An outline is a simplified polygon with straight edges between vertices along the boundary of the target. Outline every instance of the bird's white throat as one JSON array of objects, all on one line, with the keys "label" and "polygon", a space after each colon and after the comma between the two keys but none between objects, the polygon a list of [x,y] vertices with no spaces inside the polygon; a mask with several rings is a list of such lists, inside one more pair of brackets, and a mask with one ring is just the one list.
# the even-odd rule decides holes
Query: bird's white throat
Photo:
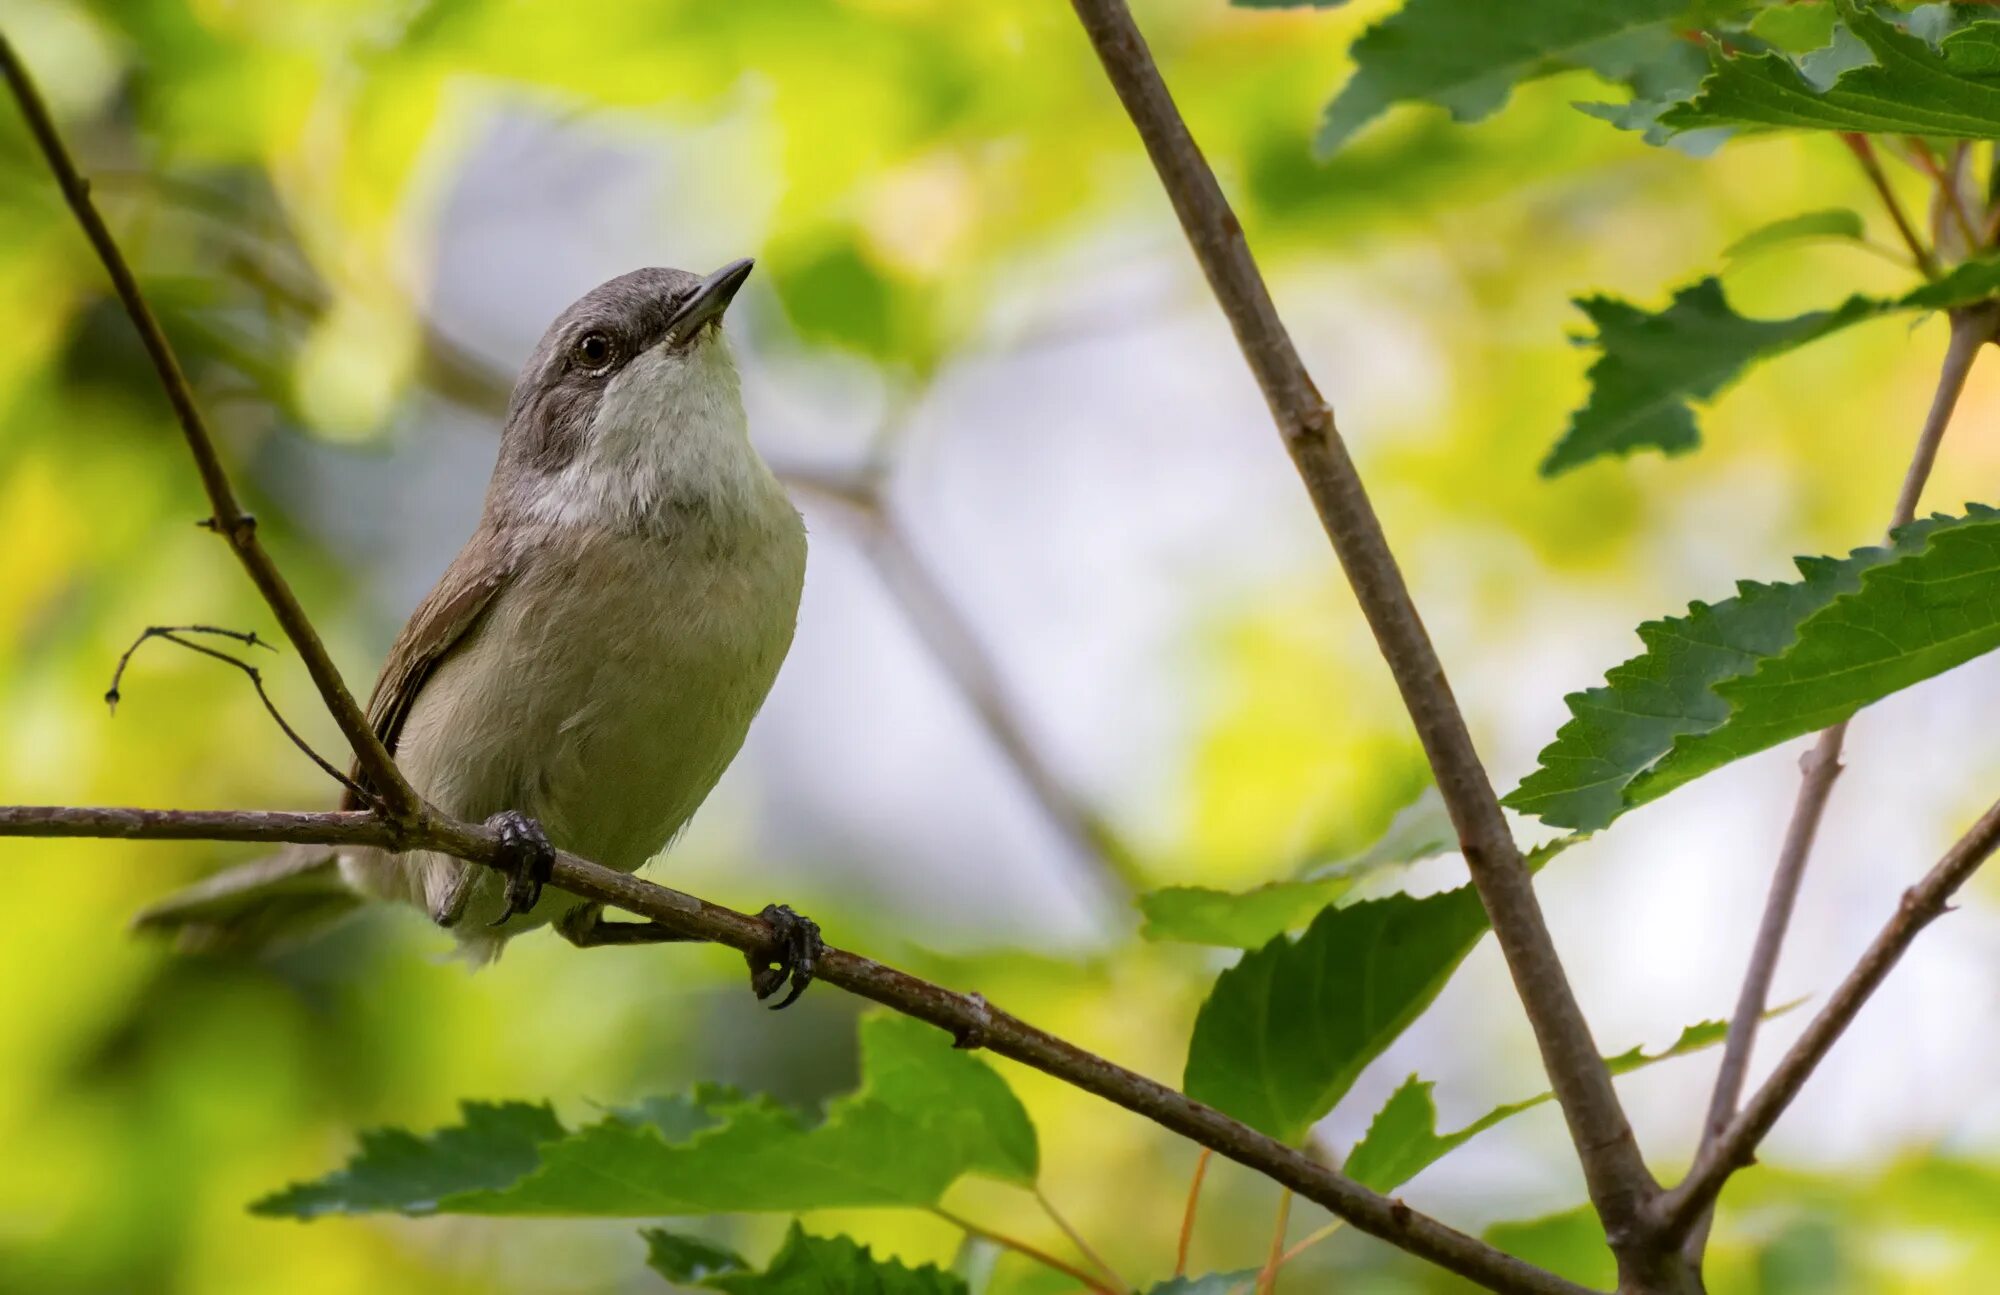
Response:
[{"label": "bird's white throat", "polygon": [[626,530],[648,530],[669,521],[674,510],[692,507],[725,512],[753,510],[776,484],[749,442],[738,374],[727,344],[718,330],[705,330],[690,345],[678,348],[663,343],[635,358],[609,381],[578,453],[563,469],[544,479],[528,511],[535,520],[556,525],[590,525]]}]

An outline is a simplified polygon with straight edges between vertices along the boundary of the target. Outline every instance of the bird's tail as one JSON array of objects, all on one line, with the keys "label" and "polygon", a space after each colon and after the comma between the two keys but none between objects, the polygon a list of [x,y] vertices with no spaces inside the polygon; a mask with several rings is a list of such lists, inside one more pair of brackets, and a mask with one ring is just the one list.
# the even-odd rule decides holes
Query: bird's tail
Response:
[{"label": "bird's tail", "polygon": [[363,900],[342,878],[336,852],[329,847],[290,847],[275,855],[223,871],[147,907],[133,919],[132,930],[171,937],[182,951],[255,953],[296,944],[316,935],[356,910]]}]

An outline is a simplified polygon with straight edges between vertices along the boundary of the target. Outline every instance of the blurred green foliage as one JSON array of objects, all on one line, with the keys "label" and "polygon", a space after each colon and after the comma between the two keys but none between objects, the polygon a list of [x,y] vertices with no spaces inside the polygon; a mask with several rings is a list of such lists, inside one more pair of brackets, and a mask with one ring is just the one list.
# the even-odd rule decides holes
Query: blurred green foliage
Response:
[{"label": "blurred green foliage", "polygon": [[[727,130],[775,310],[758,342],[775,352],[861,365],[888,390],[912,390],[996,342],[1005,305],[1064,284],[1064,259],[1172,245],[1166,210],[1126,123],[1064,5],[939,0],[609,4],[581,9],[526,0],[11,0],[5,15],[186,359],[276,552],[351,675],[364,676],[394,626],[384,622],[351,555],[288,516],[283,453],[294,437],[350,444],[357,454],[416,433],[428,387],[447,390],[428,311],[434,266],[456,232],[440,222],[455,173],[508,111],[595,124],[607,132]],[[1234,11],[1218,3],[1141,5],[1141,22],[1206,153],[1236,202],[1284,307],[1313,318],[1300,335],[1340,408],[1479,727],[1495,729],[1511,681],[1477,673],[1486,647],[1543,633],[1522,572],[1560,596],[1637,608],[1686,598],[1652,541],[1712,494],[1752,482],[1785,551],[1842,551],[1874,532],[1926,390],[1941,325],[1863,323],[1748,374],[1705,419],[1711,445],[1698,460],[1601,464],[1548,483],[1533,469],[1585,395],[1568,299],[1585,290],[1658,301],[1750,231],[1836,203],[1872,213],[1873,194],[1833,141],[1749,139],[1705,161],[1649,147],[1572,109],[1607,89],[1589,68],[1636,95],[1626,122],[1657,131],[1678,82],[1639,75],[1624,51],[1552,59],[1516,51],[1458,81],[1362,80],[1367,117],[1312,157],[1320,108],[1344,81],[1356,35],[1393,11]],[[641,1244],[627,1225],[332,1218],[302,1229],[245,1207],[275,1184],[322,1175],[368,1126],[435,1127],[461,1102],[551,1097],[564,1128],[587,1124],[592,1103],[623,1105],[702,1081],[734,1083],[809,1108],[854,1088],[864,1070],[853,1006],[824,990],[781,1019],[747,1009],[738,961],[709,950],[582,955],[527,941],[479,979],[431,962],[435,942],[415,918],[384,917],[256,965],[187,960],[127,940],[122,923],[145,900],[244,852],[204,846],[43,841],[5,845],[14,935],[0,943],[0,1288],[66,1293],[651,1289]],[[317,805],[328,792],[272,733],[253,697],[197,659],[142,658],[115,725],[101,712],[107,668],[141,625],[199,618],[248,627],[268,619],[211,536],[188,465],[135,344],[11,114],[0,114],[0,793],[9,802]],[[1330,561],[1213,599],[1191,620],[1199,722],[1167,757],[1174,794],[1121,808],[1159,881],[1242,890],[1363,850],[1422,787],[1423,765]],[[1717,1290],[1777,1292],[1965,1290],[2000,1263],[2000,1183],[1989,1165],[1921,1149],[1883,1169],[1758,1173],[1731,1185],[1710,1270]],[[854,898],[815,895],[814,910],[843,940],[956,984],[1156,1076],[1180,1073],[1186,1038],[1220,965],[1204,950],[1126,941],[1094,956],[942,955]],[[1049,1190],[1122,1272],[1165,1275],[1193,1150],[1036,1074],[1000,1067],[1033,1120]],[[1911,273],[1855,254],[1851,227],[1729,268],[1729,297],[1751,320],[1820,310],[1849,292],[1899,297]],[[778,1220],[718,1220],[704,1244],[778,1255],[844,1231],[909,1264],[968,1262],[958,1229],[921,1210],[812,1209],[804,1234]],[[1210,1182],[1192,1270],[1236,1273],[1266,1246],[1274,1191],[1220,1166]],[[1308,1252],[1286,1276],[1301,1289],[1434,1290],[1445,1279],[1344,1233]],[[1587,1219],[1507,1226],[1509,1247],[1601,1283],[1605,1256]],[[1058,1248],[1061,1233],[1013,1188],[968,1178],[949,1188],[954,1211]],[[687,861],[720,900],[759,895],[745,829]],[[1981,494],[2000,451],[1975,428],[1940,474],[1941,495]],[[280,705],[325,749],[338,745],[303,679],[274,670]],[[1047,1273],[1005,1254],[979,1277],[989,1290],[1052,1290]],[[1376,331],[1426,360],[1384,380]],[[1818,34],[1752,26],[1778,49],[1809,53]],[[1275,454],[1268,432],[1229,426],[1246,456]],[[1629,5],[1648,25],[1681,20],[1677,5]],[[1203,309],[1190,267],[1175,303]]]}]

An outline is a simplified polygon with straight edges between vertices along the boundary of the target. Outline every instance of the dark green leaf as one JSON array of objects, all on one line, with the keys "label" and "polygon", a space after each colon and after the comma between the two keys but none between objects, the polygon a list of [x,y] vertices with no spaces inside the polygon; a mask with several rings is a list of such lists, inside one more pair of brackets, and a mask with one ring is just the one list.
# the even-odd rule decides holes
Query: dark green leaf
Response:
[{"label": "dark green leaf", "polygon": [[[1486,917],[1476,894],[1469,886],[1418,898],[1403,893],[1323,911],[1300,937],[1279,936],[1220,975],[1198,1014],[1183,1082],[1187,1094],[1282,1140],[1294,1143],[1343,1096],[1361,1070],[1423,1012],[1486,929]],[[1535,872],[1581,837],[1571,835],[1543,845],[1527,855],[1527,866]]]},{"label": "dark green leaf", "polygon": [[1354,887],[1378,872],[1457,849],[1456,835],[1435,788],[1427,788],[1417,799],[1398,813],[1379,839],[1363,853],[1345,860],[1304,870],[1294,879],[1270,883],[1237,893],[1199,887],[1169,887],[1140,896],[1138,902],[1146,921],[1141,933],[1148,939],[1181,941],[1247,949],[1260,948],[1276,935],[1303,925],[1321,909],[1346,897]]},{"label": "dark green leaf", "polygon": [[359,1151],[346,1168],[314,1183],[296,1185],[253,1204],[253,1213],[310,1218],[333,1212],[353,1213],[395,1210],[410,1213],[430,1213],[440,1202],[468,1192],[504,1188],[532,1172],[538,1164],[540,1146],[563,1137],[565,1132],[550,1106],[519,1103],[494,1104],[462,1102],[462,1123],[423,1139],[397,1128],[362,1132]]},{"label": "dark green leaf", "polygon": [[648,1245],[647,1265],[674,1283],[684,1285],[704,1283],[711,1277],[748,1269],[748,1264],[737,1254],[701,1239],[658,1229],[644,1229],[641,1233]]},{"label": "dark green leaf", "polygon": [[1865,236],[1865,225],[1860,214],[1848,208],[1834,208],[1805,213],[1766,224],[1736,240],[1725,249],[1724,256],[1738,257],[1801,241],[1825,238],[1859,240]]},{"label": "dark green leaf", "polygon": [[258,1202],[256,1212],[308,1217],[332,1211],[365,1212],[657,1216],[733,1211],[790,1211],[847,1206],[928,1206],[960,1176],[971,1172],[1025,1185],[1036,1178],[1038,1154],[1033,1126],[1003,1079],[932,1026],[887,1014],[868,1017],[861,1023],[862,1087],[832,1103],[817,1125],[768,1098],[712,1087],[617,1113],[572,1133],[541,1107],[468,1107],[466,1124],[422,1140],[396,1130],[367,1136],[348,1169]]},{"label": "dark green leaf", "polygon": [[[1604,455],[1655,449],[1671,454],[1686,452],[1699,442],[1691,402],[1710,400],[1752,364],[1774,357],[1849,326],[1899,310],[1934,310],[1972,303],[2000,294],[2000,257],[1963,262],[1937,281],[1893,299],[1852,296],[1836,308],[1775,320],[1750,319],[1737,313],[1727,302],[1720,281],[1710,277],[1677,292],[1667,310],[1650,314],[1618,299],[1603,296],[1577,300],[1598,331],[1580,343],[1601,350],[1589,371],[1590,395],[1539,469],[1552,477]],[[1831,219],[1834,213],[1815,213],[1814,219]]]},{"label": "dark green leaf", "polygon": [[1965,519],[1914,531],[1906,542],[1899,536],[1898,556],[1861,572],[1859,589],[1837,598],[1798,625],[1795,643],[1755,664],[1755,669],[1718,682],[1713,691],[1729,708],[1726,722],[1712,730],[1680,736],[1665,757],[1635,780],[1627,795],[1635,802],[1653,799],[1719,766],[1849,718],[1862,707],[2000,647],[2000,510],[1974,507]]},{"label": "dark green leaf", "polygon": [[1964,519],[1935,518],[1904,527],[1892,546],[1857,550],[1845,559],[1799,559],[1802,581],[1781,586],[1743,582],[1736,597],[1714,605],[1692,604],[1688,615],[1640,626],[1645,652],[1609,671],[1603,686],[1565,699],[1573,716],[1539,757],[1539,766],[1503,803],[1559,826],[1591,830],[1721,764],[1849,716],[1860,706],[2000,645],[2000,513],[1977,507]]},{"label": "dark green leaf", "polygon": [[656,1230],[645,1231],[649,1246],[649,1263],[670,1281],[741,1295],[967,1295],[964,1280],[931,1264],[912,1269],[893,1259],[877,1259],[869,1249],[844,1236],[826,1237],[807,1235],[795,1221],[782,1247],[762,1273],[750,1271],[739,1257],[699,1241]]},{"label": "dark green leaf", "polygon": [[1776,52],[1730,54],[1711,42],[1711,72],[1694,99],[1665,113],[1662,123],[1673,129],[1731,126],[1812,129],[1872,133],[1907,133],[1958,138],[2000,138],[2000,22],[1979,22],[1958,29],[1936,46],[1849,0],[1836,0],[1842,25],[1868,49],[1873,62],[1841,71],[1829,84],[1818,84],[1787,55]]},{"label": "dark green leaf", "polygon": [[1323,154],[1337,150],[1352,134],[1395,102],[1422,101],[1442,106],[1460,121],[1478,120],[1502,106],[1516,83],[1571,69],[1588,68],[1615,80],[1637,83],[1670,75],[1655,69],[1676,66],[1688,56],[1674,24],[1688,12],[1687,0],[1529,0],[1500,6],[1486,0],[1412,0],[1369,30],[1352,45],[1355,73],[1325,111],[1316,145]]},{"label": "dark green leaf", "polygon": [[1834,310],[1816,311],[1781,320],[1753,320],[1737,314],[1726,302],[1720,281],[1711,277],[1678,292],[1667,310],[1652,315],[1611,297],[1588,297],[1577,302],[1598,330],[1585,343],[1602,351],[1590,370],[1591,396],[1539,468],[1544,476],[1554,476],[1599,457],[1650,448],[1676,455],[1691,449],[1699,442],[1690,401],[1711,399],[1754,361],[1767,359],[1886,310],[1888,304],[1856,295]]},{"label": "dark green leaf", "polygon": [[[1433,1085],[1412,1075],[1389,1099],[1343,1165],[1344,1174],[1381,1193],[1393,1190],[1472,1138],[1511,1117],[1554,1099],[1547,1091],[1529,1099],[1498,1107],[1457,1131],[1440,1135],[1436,1129],[1436,1113],[1431,1096]],[[1672,1046],[1652,1055],[1637,1047],[1605,1060],[1612,1075],[1625,1074],[1664,1060],[1684,1056],[1719,1044],[1727,1035],[1727,1023],[1713,1020],[1686,1028]]]}]

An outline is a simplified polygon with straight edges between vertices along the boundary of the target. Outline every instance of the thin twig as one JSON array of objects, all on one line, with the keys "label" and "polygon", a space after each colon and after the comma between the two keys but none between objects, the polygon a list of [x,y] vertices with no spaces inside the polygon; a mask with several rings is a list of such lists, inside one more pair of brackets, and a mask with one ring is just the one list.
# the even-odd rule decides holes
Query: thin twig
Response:
[{"label": "thin twig", "polygon": [[1057,1209],[1038,1185],[1031,1192],[1046,1215],[1064,1234],[1093,1267],[1119,1291],[1132,1292],[1138,1288],[1123,1280],[1082,1235]]},{"label": "thin twig", "polygon": [[89,197],[87,182],[80,176],[30,76],[5,36],[0,34],[0,69],[69,207],[101,261],[152,362],[196,465],[213,512],[205,524],[225,538],[292,642],[385,810],[406,826],[422,815],[422,801],[401,775],[346,686],[308,617],[257,537],[255,520],[242,509],[181,366],[125,259]]},{"label": "thin twig", "polygon": [[1895,914],[1888,920],[1857,963],[1760,1088],[1700,1158],[1686,1180],[1658,1201],[1655,1225],[1667,1238],[1679,1238],[1696,1226],[1730,1175],[1752,1159],[1755,1149],[1921,931],[1948,909],[1950,899],[2000,844],[2000,803],[1996,803],[1956,842],[1918,884],[1906,890]]},{"label": "thin twig", "polygon": [[1278,1273],[1285,1259],[1285,1239],[1289,1224],[1291,1208],[1294,1194],[1288,1189],[1283,1189],[1280,1194],[1275,1225],[1267,1260],[1260,1272],[1256,1286],[1257,1295],[1270,1295],[1274,1289]]},{"label": "thin twig", "polygon": [[1196,1221],[1203,1183],[1214,1152],[1207,1148],[1203,1148],[1197,1159],[1189,1188],[1178,1238],[1174,1276],[1179,1277],[1186,1275],[1194,1226]]},{"label": "thin twig", "polygon": [[1919,235],[1896,197],[1871,143],[1865,134],[1843,133],[1841,138],[1857,159],[1920,270],[1927,279],[1937,279],[1939,270],[1935,254]]},{"label": "thin twig", "polygon": [[1096,1276],[1024,1241],[984,1227],[940,1207],[932,1207],[931,1213],[969,1235],[1020,1254],[1055,1271],[1062,1273],[1100,1295],[1116,1295],[1116,1291]]},{"label": "thin twig", "polygon": [[254,631],[240,631],[229,628],[200,624],[169,626],[148,626],[119,657],[104,699],[114,715],[118,702],[121,698],[120,685],[128,665],[141,646],[150,639],[184,633],[198,633],[227,638],[250,647],[262,647],[269,651],[276,652],[275,646],[259,638]]},{"label": "thin twig", "polygon": [[1615,1251],[1638,1241],[1631,1228],[1659,1189],[1641,1157],[1603,1061],[1565,975],[1525,868],[1436,654],[1333,418],[1292,343],[1248,248],[1240,224],[1181,116],[1123,0],[1071,0],[1115,90],[1132,119],[1335,549],[1411,716],[1458,834],[1465,859],[1534,1031],[1545,1069],[1564,1112],[1591,1197]]},{"label": "thin twig", "polygon": [[1344,1226],[1343,1220],[1335,1219],[1306,1236],[1286,1250],[1280,1261],[1281,1264],[1289,1263],[1301,1254],[1332,1236]]},{"label": "thin twig", "polygon": [[[1954,163],[1949,168],[1941,167],[1925,140],[1912,136],[1908,141],[1910,154],[1915,158],[1916,164],[1935,185],[1938,208],[1943,210],[1956,226],[1966,245],[1965,255],[1973,255],[1980,246],[1980,239],[1963,204],[1960,188],[1966,141],[1961,141]],[[1940,223],[1934,215],[1934,229]]]},{"label": "thin twig", "polygon": [[[1708,1154],[1731,1125],[1745,1084],[1755,1039],[1767,1009],[1772,984],[1816,835],[1841,765],[1841,754],[1849,723],[1844,720],[1824,730],[1801,764],[1801,784],[1773,875],[1763,914],[1728,1032],[1696,1159]],[[1932,402],[1897,497],[1889,529],[1890,536],[1913,520],[1924,488],[1978,352],[1994,337],[2000,317],[1991,306],[1953,313],[1950,338]],[[1687,1237],[1688,1259],[1696,1260],[1705,1246],[1709,1218],[1704,1216]]]},{"label": "thin twig", "polygon": [[[828,948],[814,978],[937,1027],[970,1045],[980,1046],[1114,1103],[1287,1186],[1367,1233],[1485,1287],[1509,1295],[1587,1295],[1587,1289],[1535,1267],[1343,1177],[1287,1145],[1158,1083],[1027,1024],[976,995],[958,993],[846,950]],[[493,830],[433,815],[406,830],[368,812],[171,811],[117,808],[0,806],[0,837],[89,837],[123,839],[190,839],[368,846],[381,849],[430,850],[490,867],[501,855]],[[768,952],[775,938],[765,922],[694,896],[558,851],[550,884],[575,896],[657,922],[681,935],[751,953]]]},{"label": "thin twig", "polygon": [[288,739],[318,767],[349,791],[365,798],[365,793],[344,772],[321,756],[286,719],[267,692],[260,671],[249,663],[229,654],[182,637],[181,633],[196,632],[220,636],[275,652],[275,647],[258,638],[254,633],[202,625],[147,627],[120,658],[105,697],[106,705],[114,711],[121,696],[120,685],[127,666],[140,646],[149,640],[160,639],[235,667],[246,675],[267,712]]},{"label": "thin twig", "polygon": [[865,521],[863,550],[909,621],[971,706],[986,731],[1050,819],[1098,873],[1101,884],[1116,897],[1124,900],[1146,888],[1145,868],[1119,834],[1100,815],[1084,804],[1047,762],[1028,733],[989,651],[883,503],[872,519]]}]

